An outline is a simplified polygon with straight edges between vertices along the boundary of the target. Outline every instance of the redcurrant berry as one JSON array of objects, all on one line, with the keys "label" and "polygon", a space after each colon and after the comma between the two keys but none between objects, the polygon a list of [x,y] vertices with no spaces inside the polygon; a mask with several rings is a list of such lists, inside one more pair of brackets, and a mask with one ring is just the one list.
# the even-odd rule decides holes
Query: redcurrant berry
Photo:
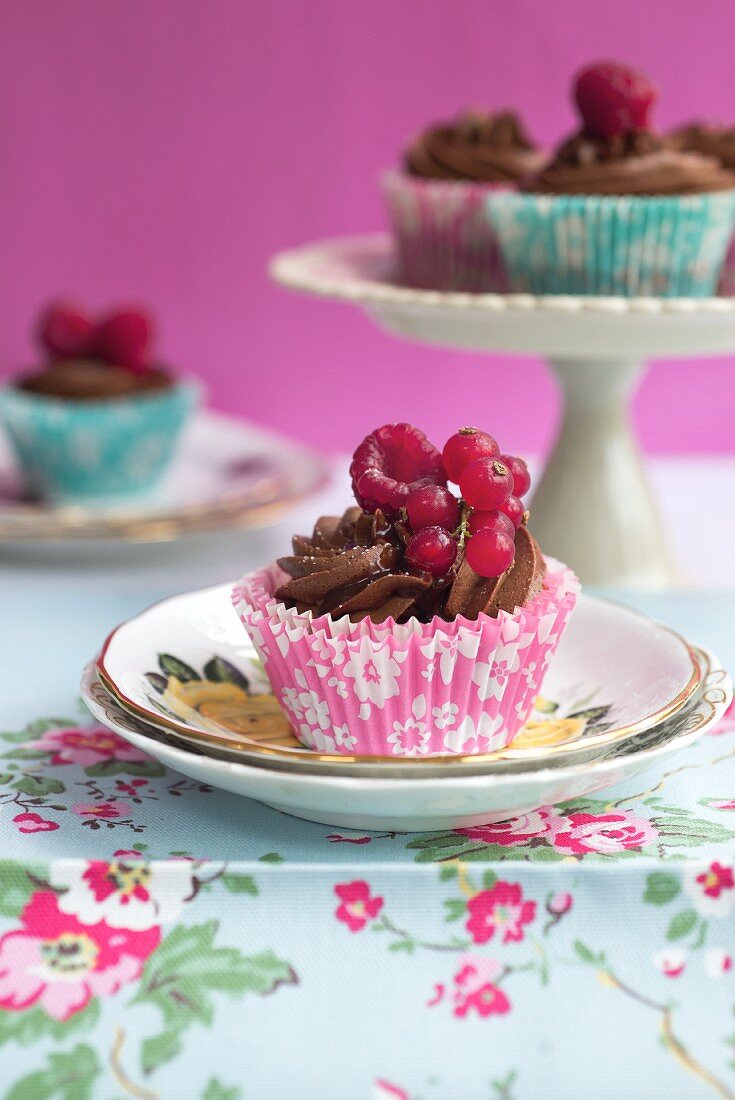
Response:
[{"label": "redcurrant berry", "polygon": [[500,505],[498,511],[508,517],[514,526],[514,530],[519,528],[523,520],[525,513],[525,509],[523,503],[518,496],[511,495],[508,500],[504,504]]},{"label": "redcurrant berry", "polygon": [[510,538],[514,538],[516,529],[511,518],[501,510],[491,510],[489,511],[476,511],[471,514],[468,523],[468,528],[470,535],[474,535],[485,528],[499,526],[505,528]]},{"label": "redcurrant berry", "polygon": [[476,459],[467,465],[460,478],[460,488],[465,501],[474,508],[482,511],[495,509],[508,500],[513,490],[513,476],[508,466],[497,458],[484,457]]},{"label": "redcurrant berry", "polygon": [[517,497],[523,497],[528,491],[531,484],[531,478],[525,461],[521,458],[515,456],[503,455],[499,459],[508,466],[513,476],[513,494]]},{"label": "redcurrant berry", "polygon": [[427,485],[410,490],[406,505],[410,526],[415,533],[425,528],[436,526],[451,531],[456,527],[459,515],[459,505],[454,495],[446,488],[434,485]]},{"label": "redcurrant berry", "polygon": [[459,484],[460,476],[469,462],[481,457],[495,457],[499,455],[499,447],[494,438],[488,434],[472,427],[460,428],[445,444],[442,456],[445,470],[450,481]]},{"label": "redcurrant berry", "polygon": [[465,550],[466,560],[473,570],[481,576],[488,578],[499,577],[512,565],[515,557],[515,547],[513,539],[503,525],[497,524],[495,526],[482,529],[468,540]]},{"label": "redcurrant berry", "polygon": [[437,526],[425,528],[413,535],[408,543],[406,553],[409,563],[418,569],[428,572],[437,577],[444,576],[451,568],[454,563],[457,552],[457,544],[447,530]]}]

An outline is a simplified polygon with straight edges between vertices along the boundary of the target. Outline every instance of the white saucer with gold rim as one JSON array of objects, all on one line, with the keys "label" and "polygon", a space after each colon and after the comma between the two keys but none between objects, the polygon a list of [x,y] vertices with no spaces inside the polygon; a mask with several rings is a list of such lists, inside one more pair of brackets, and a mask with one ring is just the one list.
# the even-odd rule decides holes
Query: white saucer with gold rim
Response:
[{"label": "white saucer with gold rim", "polygon": [[126,710],[99,679],[94,661],[84,670],[81,687],[83,698],[95,718],[162,763],[199,781],[264,803],[282,812],[335,827],[374,830],[420,831],[459,828],[500,821],[617,785],[693,743],[722,717],[733,699],[731,678],[710,652],[696,648],[703,668],[708,670],[691,700],[677,713],[627,741],[610,746],[606,758],[577,763],[490,774],[481,764],[469,775],[459,762],[432,766],[422,776],[401,776],[376,765],[374,775],[340,775],[273,766],[261,756],[257,766],[244,762],[234,750],[194,744],[173,731],[150,724]]},{"label": "white saucer with gold rim", "polygon": [[504,770],[538,768],[603,754],[679,712],[693,696],[707,670],[684,638],[623,606],[582,595],[548,674],[533,719],[513,746],[500,752],[468,757],[347,757],[330,751],[315,752],[298,744],[271,690],[253,646],[231,606],[229,584],[167,599],[118,627],[110,634],[98,662],[98,672],[107,689],[129,713],[198,745],[235,751],[244,762],[341,774],[366,774],[370,768],[403,775],[434,774],[444,764],[477,772],[479,767]]}]

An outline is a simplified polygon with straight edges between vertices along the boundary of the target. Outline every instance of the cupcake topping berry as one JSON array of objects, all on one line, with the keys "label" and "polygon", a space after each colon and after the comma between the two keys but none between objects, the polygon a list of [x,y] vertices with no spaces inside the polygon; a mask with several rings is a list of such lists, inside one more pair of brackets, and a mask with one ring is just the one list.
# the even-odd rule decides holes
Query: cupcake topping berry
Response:
[{"label": "cupcake topping berry", "polygon": [[409,424],[399,423],[378,428],[363,440],[354,453],[350,471],[355,498],[365,512],[372,513],[381,508],[386,515],[393,516],[406,507],[411,490],[429,484],[446,485],[446,478],[440,452],[429,442],[423,432]]},{"label": "cupcake topping berry", "polygon": [[90,360],[139,374],[151,369],[150,355],[151,351],[152,323],[146,311],[136,307],[116,308],[97,320],[92,318],[77,306],[67,302],[59,301],[50,304],[41,315],[38,328],[39,343],[51,363],[70,360]]},{"label": "cupcake topping berry", "polygon": [[626,65],[614,62],[598,62],[585,67],[576,75],[574,86],[574,98],[583,120],[585,131],[591,137],[607,140],[630,131],[648,129],[651,110],[658,97],[659,90],[644,74]]},{"label": "cupcake topping berry", "polygon": [[[445,583],[465,562],[480,578],[499,578],[514,565],[516,532],[528,517],[521,499],[529,491],[531,480],[525,461],[515,456],[502,453],[494,436],[473,427],[462,428],[448,439],[441,454],[421,432],[410,424],[385,425],[369,434],[356,449],[350,470],[356,500],[365,513],[383,516],[384,536],[399,546],[408,571],[427,573],[438,583]],[[459,486],[461,498],[446,487],[448,479]]]}]

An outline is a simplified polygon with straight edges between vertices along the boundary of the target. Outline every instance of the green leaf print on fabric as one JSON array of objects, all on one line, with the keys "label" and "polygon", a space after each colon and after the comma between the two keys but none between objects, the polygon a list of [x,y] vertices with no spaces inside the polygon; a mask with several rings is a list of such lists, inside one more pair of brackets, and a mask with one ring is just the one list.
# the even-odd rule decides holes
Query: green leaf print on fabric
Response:
[{"label": "green leaf print on fabric", "polygon": [[130,1004],[148,1003],[160,1010],[165,1027],[161,1034],[147,1040],[142,1051],[143,1071],[149,1073],[176,1055],[179,1049],[182,1032],[195,1022],[208,1027],[213,1023],[215,1008],[212,994],[219,992],[233,998],[248,993],[264,995],[284,984],[297,984],[298,978],[291,966],[267,950],[251,956],[242,955],[237,948],[215,946],[214,941],[219,925],[216,920],[192,927],[178,926],[171,931],[147,962],[140,983],[140,989]]},{"label": "green leaf print on fabric", "polygon": [[0,1012],[0,1045],[12,1041],[25,1045],[39,1042],[44,1038],[49,1037],[55,1040],[66,1039],[72,1031],[86,1030],[94,1026],[99,1016],[99,1002],[93,998],[86,1007],[74,1013],[63,1021],[56,1020],[49,1016],[38,1006],[18,1012]]},{"label": "green leaf print on fabric", "polygon": [[65,784],[59,780],[45,775],[41,776],[29,774],[25,774],[11,784],[11,788],[28,795],[35,797],[63,793],[66,789]]},{"label": "green leaf print on fabric", "polygon": [[84,770],[86,775],[96,778],[103,777],[110,777],[118,775],[129,775],[141,777],[157,777],[163,775],[166,769],[162,764],[151,758],[141,761],[117,760],[114,756],[88,766]]},{"label": "green leaf print on fabric", "polygon": [[681,885],[677,876],[666,872],[653,872],[647,876],[645,891],[643,897],[644,902],[660,906],[668,903],[680,893]]},{"label": "green leaf print on fabric", "polygon": [[73,1050],[48,1054],[47,1068],[36,1071],[20,1079],[6,1095],[6,1100],[91,1100],[93,1084],[100,1071],[98,1059],[93,1049],[85,1044],[79,1044]]},{"label": "green leaf print on fabric", "polygon": [[45,882],[47,875],[47,867],[42,864],[27,865],[10,860],[0,860],[0,916],[15,918],[20,915],[40,881]]},{"label": "green leaf print on fabric", "polygon": [[697,912],[693,909],[686,909],[676,914],[672,919],[666,933],[666,938],[671,941],[679,939],[689,934],[693,929],[697,922]]},{"label": "green leaf print on fabric", "polygon": [[258,896],[258,888],[254,878],[250,875],[240,874],[232,872],[225,872],[222,876],[221,881],[228,891],[234,894],[240,894],[245,893],[251,896]]},{"label": "green leaf print on fabric", "polygon": [[212,1078],[208,1083],[202,1098],[202,1100],[238,1100],[241,1095],[240,1089],[236,1087],[229,1088],[222,1085],[216,1078]]}]

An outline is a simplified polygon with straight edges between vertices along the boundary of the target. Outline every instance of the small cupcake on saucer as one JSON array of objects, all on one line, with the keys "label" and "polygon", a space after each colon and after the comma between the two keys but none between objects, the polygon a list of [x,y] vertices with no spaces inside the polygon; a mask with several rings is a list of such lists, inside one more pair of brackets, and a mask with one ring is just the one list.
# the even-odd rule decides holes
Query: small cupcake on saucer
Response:
[{"label": "small cupcake on saucer", "polygon": [[485,203],[489,193],[516,187],[518,182],[538,171],[544,159],[526,133],[521,119],[512,111],[492,113],[476,110],[465,112],[453,121],[431,126],[414,138],[404,153],[402,170],[388,172],[384,179],[384,188],[397,249],[399,280],[410,286],[431,289],[477,292],[504,290],[505,284],[496,241],[486,217]]},{"label": "small cupcake on saucer", "polygon": [[131,496],[152,488],[167,470],[182,430],[198,400],[199,390],[194,383],[178,381],[167,369],[157,364],[152,354],[152,324],[147,312],[136,308],[115,309],[96,321],[69,303],[54,303],[45,310],[37,328],[44,361],[37,369],[22,373],[0,392],[0,421],[7,431],[29,490],[44,498],[62,501],[83,501]]},{"label": "small cupcake on saucer", "polygon": [[650,116],[659,91],[644,74],[616,62],[592,64],[578,73],[574,83],[574,99],[582,120],[580,130],[561,144],[552,158],[524,188],[524,194],[491,196],[487,201],[491,224],[497,235],[512,290],[541,294],[649,296],[706,296],[714,293],[735,223],[735,175],[714,156],[672,148],[651,127]]},{"label": "small cupcake on saucer", "polygon": [[[340,515],[319,518],[310,537],[295,536],[291,554],[244,577],[233,589],[233,603],[261,657],[275,693],[289,717],[296,737],[309,749],[353,755],[408,756],[485,753],[506,747],[520,731],[540,690],[545,672],[577,599],[579,584],[570,569],[544,555],[528,529],[528,514],[521,500],[531,483],[524,461],[502,453],[493,436],[474,428],[459,429],[440,452],[418,429],[406,423],[379,427],[364,439],[353,455],[351,474],[356,504]],[[459,486],[459,494],[447,488],[448,480]]]}]

